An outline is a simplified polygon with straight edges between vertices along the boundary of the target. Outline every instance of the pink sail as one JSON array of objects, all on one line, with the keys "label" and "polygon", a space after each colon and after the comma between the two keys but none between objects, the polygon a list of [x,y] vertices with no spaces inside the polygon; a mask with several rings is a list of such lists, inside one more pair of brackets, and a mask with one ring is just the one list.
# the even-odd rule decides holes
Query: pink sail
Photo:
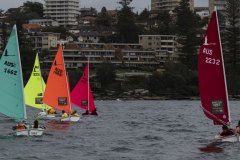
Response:
[{"label": "pink sail", "polygon": [[95,110],[96,109],[95,106],[93,97],[91,89],[89,83],[89,72],[88,65],[86,65],[85,70],[81,78],[78,82],[76,86],[74,88],[71,93],[71,99],[72,103],[83,109],[87,110],[91,112]]},{"label": "pink sail", "polygon": [[224,125],[230,122],[230,116],[228,98],[224,66],[219,30],[218,23],[217,14],[215,10],[212,14],[205,37],[204,43],[201,46],[198,58],[198,70],[199,88],[202,106],[203,110],[205,114],[209,119],[213,120],[215,125]]}]

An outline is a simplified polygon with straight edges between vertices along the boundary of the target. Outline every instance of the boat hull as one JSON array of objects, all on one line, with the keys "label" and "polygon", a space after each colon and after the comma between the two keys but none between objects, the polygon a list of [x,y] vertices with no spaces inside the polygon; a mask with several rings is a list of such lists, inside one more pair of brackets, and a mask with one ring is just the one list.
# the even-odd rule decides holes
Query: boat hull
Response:
[{"label": "boat hull", "polygon": [[39,114],[38,112],[37,118],[42,119],[46,119],[55,120],[59,120],[60,119],[60,115],[52,114],[48,114],[45,112],[40,112]]},{"label": "boat hull", "polygon": [[63,118],[60,120],[63,122],[76,122],[80,120],[80,117],[78,116],[73,116],[75,117],[71,117]]},{"label": "boat hull", "polygon": [[30,128],[32,129],[28,129],[16,130],[14,133],[15,136],[42,136],[44,131],[44,129],[42,128]]},{"label": "boat hull", "polygon": [[215,136],[215,139],[222,142],[240,142],[240,138],[239,135],[226,136],[222,136],[218,134],[218,135]]}]

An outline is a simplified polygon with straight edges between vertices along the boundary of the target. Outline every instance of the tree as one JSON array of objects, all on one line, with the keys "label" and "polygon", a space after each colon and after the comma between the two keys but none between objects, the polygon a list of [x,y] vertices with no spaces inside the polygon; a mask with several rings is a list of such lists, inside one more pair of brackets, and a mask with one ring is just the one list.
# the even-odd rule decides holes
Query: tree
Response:
[{"label": "tree", "polygon": [[138,20],[148,20],[150,15],[150,11],[149,11],[145,8],[139,15],[137,19]]},{"label": "tree", "polygon": [[173,28],[174,28],[172,24],[173,24],[173,19],[171,15],[168,13],[170,12],[164,11],[159,13],[158,14],[154,19],[158,23],[157,34],[163,35],[174,34],[174,32],[175,32]]},{"label": "tree", "polygon": [[115,82],[116,74],[115,66],[111,63],[107,62],[104,62],[97,68],[96,73],[96,77],[101,84],[102,88],[104,88],[108,86],[110,84],[114,82]]},{"label": "tree", "polygon": [[239,44],[240,32],[239,24],[240,14],[240,1],[232,0],[227,0],[226,9],[226,20],[227,24],[225,28],[224,39],[225,43],[224,44],[224,51],[226,62],[228,65],[227,66],[231,65],[230,78],[231,76],[230,82],[231,80],[230,91],[231,89],[233,95],[236,95],[236,87],[237,81],[236,76],[238,69],[239,69],[237,65],[239,63],[240,57],[240,48]]},{"label": "tree", "polygon": [[189,69],[196,69],[197,59],[196,46],[199,45],[196,37],[198,24],[197,19],[195,15],[190,9],[189,4],[189,0],[181,0],[179,5],[180,6],[176,7],[175,11],[177,15],[176,20],[177,33],[178,37],[178,42],[180,45],[180,46],[179,50],[182,54],[180,58],[181,62],[186,65]]},{"label": "tree", "polygon": [[96,24],[102,26],[107,26],[105,27],[111,26],[111,17],[107,15],[107,11],[106,7],[103,7],[101,10],[101,11],[96,19]]},{"label": "tree", "polygon": [[32,13],[34,12],[35,14],[36,12],[39,18],[42,17],[43,17],[43,4],[38,2],[32,2],[28,1],[24,3],[24,11],[27,13]]},{"label": "tree", "polygon": [[129,43],[137,42],[138,40],[138,28],[135,23],[135,16],[131,9],[131,8],[126,5],[121,6],[123,7],[119,12],[118,10],[117,19],[117,23],[116,27],[119,35],[119,40],[120,42]]}]

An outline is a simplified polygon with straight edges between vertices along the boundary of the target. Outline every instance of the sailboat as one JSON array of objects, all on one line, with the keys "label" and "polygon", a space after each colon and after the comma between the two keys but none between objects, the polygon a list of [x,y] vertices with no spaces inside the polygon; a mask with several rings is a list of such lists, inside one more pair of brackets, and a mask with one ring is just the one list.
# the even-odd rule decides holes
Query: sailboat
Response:
[{"label": "sailboat", "polygon": [[[76,86],[74,88],[71,93],[71,97],[72,103],[81,108],[87,111],[86,113],[91,113],[89,114],[97,115],[93,97],[92,92],[90,87],[89,78],[89,61],[85,68],[84,72],[81,78],[78,82]],[[94,113],[96,114],[93,114]]]},{"label": "sailboat", "polygon": [[51,108],[51,107],[44,104],[43,103],[43,94],[46,86],[41,74],[41,69],[40,67],[38,53],[36,55],[34,66],[32,71],[31,76],[24,89],[25,97],[25,102],[28,106],[40,109],[44,112],[40,112],[38,117],[41,116],[41,117],[44,116],[54,116],[54,114],[52,115],[47,115],[47,110]]},{"label": "sailboat", "polygon": [[[6,47],[1,57],[0,64],[0,89],[1,87],[0,94],[1,99],[0,102],[0,113],[4,114],[5,115],[18,121],[26,120],[27,118],[25,102],[24,98],[23,81],[21,62],[20,55],[18,40],[17,31],[16,25],[14,25],[6,46]],[[23,135],[30,136],[34,135],[38,136],[43,134],[43,130],[42,128],[38,128],[34,129],[27,128],[27,129],[16,130],[13,135],[18,135],[16,136]]]},{"label": "sailboat", "polygon": [[80,117],[72,116],[70,116],[70,114],[72,110],[69,87],[69,83],[67,74],[65,68],[64,58],[63,55],[62,47],[60,44],[56,55],[50,70],[47,82],[46,87],[43,98],[43,102],[48,105],[54,108],[59,110],[63,110],[69,114],[68,118],[62,118],[61,121],[77,121],[81,118]]},{"label": "sailboat", "polygon": [[[201,100],[202,108],[206,117],[214,121],[214,125],[226,125],[228,126],[231,121],[229,104],[227,88],[226,81],[224,64],[222,51],[221,40],[219,31],[217,13],[216,9],[212,14],[205,36],[204,41],[200,49],[198,59],[198,70],[199,88]],[[222,137],[216,134],[215,139],[223,141],[237,141],[238,138],[235,136],[226,137]]]}]

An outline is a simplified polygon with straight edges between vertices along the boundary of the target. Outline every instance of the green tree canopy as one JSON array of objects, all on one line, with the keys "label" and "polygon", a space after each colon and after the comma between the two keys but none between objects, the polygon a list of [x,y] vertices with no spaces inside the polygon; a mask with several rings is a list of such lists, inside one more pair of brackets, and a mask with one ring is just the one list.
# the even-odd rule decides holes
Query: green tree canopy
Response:
[{"label": "green tree canopy", "polygon": [[96,22],[97,25],[104,26],[108,26],[106,27],[111,26],[111,21],[112,21],[110,16],[107,15],[107,11],[106,7],[104,7],[100,10],[102,11],[98,14],[98,18],[97,16],[95,23]]},{"label": "green tree canopy", "polygon": [[131,8],[126,5],[123,5],[123,7],[119,12],[118,10],[117,18],[117,22],[118,20],[116,27],[119,34],[120,42],[129,43],[137,42],[138,40],[138,28],[135,23],[135,16],[131,9]]},{"label": "green tree canopy", "polygon": [[108,62],[104,62],[97,68],[96,73],[96,77],[101,84],[102,88],[104,88],[108,86],[110,84],[114,82],[116,77],[116,73],[115,66],[111,63]]},{"label": "green tree canopy", "polygon": [[180,58],[181,62],[186,65],[189,69],[196,69],[197,59],[196,46],[198,46],[199,45],[197,39],[196,35],[197,35],[198,24],[201,24],[197,21],[199,20],[195,14],[190,10],[189,4],[189,0],[180,0],[180,6],[176,7],[175,11],[177,15],[176,20],[177,33],[178,37],[178,41],[180,45],[179,50],[182,54]]}]

